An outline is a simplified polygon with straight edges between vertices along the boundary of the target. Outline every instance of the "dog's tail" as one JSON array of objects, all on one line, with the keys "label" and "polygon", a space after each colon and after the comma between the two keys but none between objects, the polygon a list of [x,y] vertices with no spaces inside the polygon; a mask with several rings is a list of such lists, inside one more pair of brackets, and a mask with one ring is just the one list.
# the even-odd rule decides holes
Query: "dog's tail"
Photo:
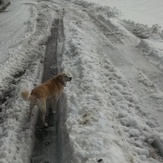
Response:
[{"label": "dog's tail", "polygon": [[22,91],[21,92],[21,96],[24,100],[28,101],[26,100],[29,100],[30,94],[28,90],[24,90]]}]

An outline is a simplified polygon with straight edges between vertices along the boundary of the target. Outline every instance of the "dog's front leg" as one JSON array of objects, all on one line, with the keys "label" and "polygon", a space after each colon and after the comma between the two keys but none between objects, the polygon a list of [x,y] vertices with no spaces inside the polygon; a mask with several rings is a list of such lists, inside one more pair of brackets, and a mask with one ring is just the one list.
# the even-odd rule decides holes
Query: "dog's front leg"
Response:
[{"label": "dog's front leg", "polygon": [[50,103],[48,103],[49,105],[50,111],[49,109],[50,113],[50,114],[54,115],[56,112],[57,107],[57,103],[59,98],[55,96],[54,96],[50,98],[48,102]]}]

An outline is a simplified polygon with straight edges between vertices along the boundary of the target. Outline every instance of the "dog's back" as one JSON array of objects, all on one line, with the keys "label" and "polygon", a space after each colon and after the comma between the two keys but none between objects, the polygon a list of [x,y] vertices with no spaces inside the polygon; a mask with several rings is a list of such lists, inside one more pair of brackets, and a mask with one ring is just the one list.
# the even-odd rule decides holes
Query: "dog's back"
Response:
[{"label": "dog's back", "polygon": [[51,97],[53,96],[58,97],[62,92],[64,88],[64,87],[61,83],[56,80],[55,79],[55,83],[53,80],[54,80],[53,78],[39,85],[32,90],[31,95],[36,97],[38,99],[48,99],[46,98]]}]

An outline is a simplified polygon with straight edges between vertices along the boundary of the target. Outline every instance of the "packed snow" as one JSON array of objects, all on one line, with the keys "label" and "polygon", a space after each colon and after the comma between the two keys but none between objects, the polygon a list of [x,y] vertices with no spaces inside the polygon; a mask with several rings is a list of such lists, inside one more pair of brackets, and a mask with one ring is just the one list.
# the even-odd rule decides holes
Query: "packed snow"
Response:
[{"label": "packed snow", "polygon": [[[61,16],[59,12],[64,12],[64,25],[65,43],[62,66],[66,72],[70,72],[73,78],[72,82],[67,85],[65,89],[65,93],[67,97],[68,107],[66,121],[63,128],[68,134],[69,143],[64,145],[69,149],[63,158],[64,162],[81,163],[92,163],[96,162],[113,163],[158,163],[163,162],[162,155],[163,157],[163,108],[163,75],[162,71],[163,61],[163,37],[161,20],[159,19],[157,25],[155,20],[160,9],[155,1],[150,0],[150,6],[154,6],[151,12],[153,15],[149,24],[144,21],[138,23],[136,19],[130,20],[128,16],[131,10],[131,5],[134,5],[135,0],[125,3],[126,15],[119,7],[119,1],[112,2],[100,1],[96,4],[89,1],[75,0],[61,0],[41,1],[27,0],[25,1],[13,0],[5,12],[0,12],[0,50],[0,119],[0,163],[26,163],[30,162],[30,156],[33,148],[35,127],[37,116],[37,109],[35,109],[34,114],[31,120],[28,119],[29,104],[21,99],[20,92],[23,88],[31,89],[41,82],[43,70],[43,63],[45,51],[45,44],[49,36],[53,21]],[[136,3],[135,10],[141,6],[144,10],[141,19],[146,19],[148,15],[147,1],[143,0],[144,3]],[[163,5],[163,2],[159,1],[159,6]]]}]

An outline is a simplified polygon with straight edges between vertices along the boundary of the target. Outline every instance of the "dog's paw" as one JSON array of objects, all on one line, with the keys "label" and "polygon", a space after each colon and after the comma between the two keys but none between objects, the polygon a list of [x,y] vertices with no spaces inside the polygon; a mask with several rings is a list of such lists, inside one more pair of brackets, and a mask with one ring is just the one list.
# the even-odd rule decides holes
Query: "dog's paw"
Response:
[{"label": "dog's paw", "polygon": [[52,111],[52,115],[55,115],[56,113],[56,111]]},{"label": "dog's paw", "polygon": [[44,126],[47,127],[48,127],[48,123],[45,123]]}]

